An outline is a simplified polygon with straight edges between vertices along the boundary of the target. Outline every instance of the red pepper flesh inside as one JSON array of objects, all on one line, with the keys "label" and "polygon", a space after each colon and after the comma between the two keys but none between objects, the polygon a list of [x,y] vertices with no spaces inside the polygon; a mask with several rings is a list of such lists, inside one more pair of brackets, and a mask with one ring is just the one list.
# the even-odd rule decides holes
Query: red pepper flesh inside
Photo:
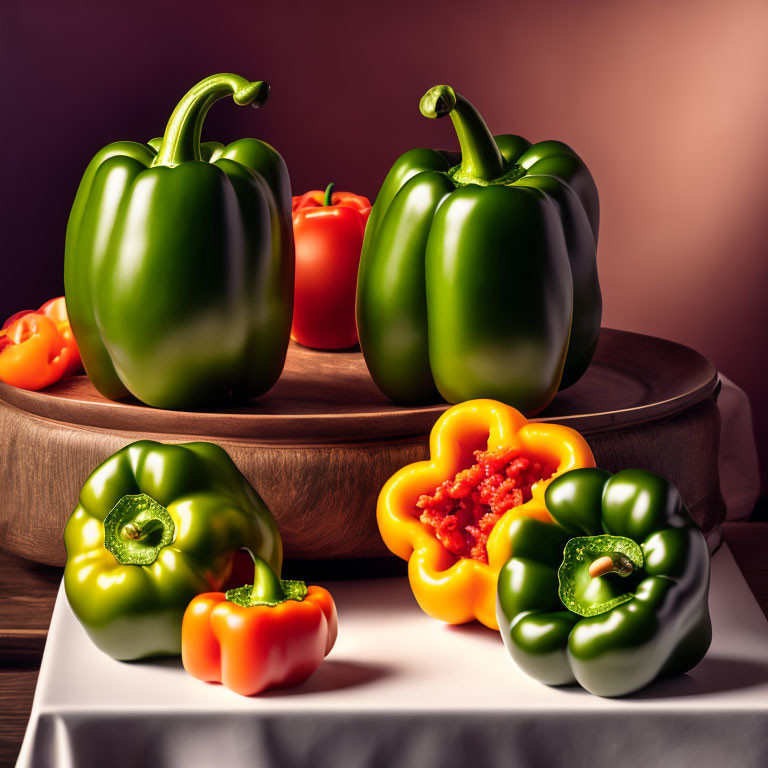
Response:
[{"label": "red pepper flesh inside", "polygon": [[503,448],[490,451],[474,451],[475,463],[439,485],[432,494],[422,494],[416,503],[421,522],[434,527],[436,536],[446,550],[459,558],[470,558],[484,563],[488,562],[487,541],[493,527],[508,510],[528,502],[532,496],[531,490],[533,485],[552,476],[557,468],[546,462],[526,455],[516,448]]}]

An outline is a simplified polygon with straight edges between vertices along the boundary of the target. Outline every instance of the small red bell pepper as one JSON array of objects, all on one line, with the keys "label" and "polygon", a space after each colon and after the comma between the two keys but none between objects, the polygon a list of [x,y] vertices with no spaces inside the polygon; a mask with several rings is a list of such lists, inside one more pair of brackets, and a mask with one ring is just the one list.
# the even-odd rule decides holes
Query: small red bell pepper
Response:
[{"label": "small red bell pepper", "polygon": [[255,557],[255,583],[227,591],[200,594],[192,600],[186,610],[182,624],[182,662],[187,672],[198,679],[210,682],[220,682],[237,693],[248,696],[273,688],[299,685],[312,675],[333,647],[338,631],[338,620],[334,602],[327,590],[317,586],[307,586],[302,581],[281,581],[265,561]]},{"label": "small red bell pepper", "polygon": [[344,349],[355,345],[358,339],[355,318],[355,300],[358,269],[364,231],[372,205],[367,198],[347,192],[334,192],[334,184],[329,184],[325,191],[314,190],[293,198],[293,220],[296,260],[293,325],[291,337],[300,344],[317,349]]},{"label": "small red bell pepper", "polygon": [[0,333],[0,380],[17,387],[32,390],[39,390],[52,384],[64,377],[75,373],[81,366],[80,356],[68,319],[64,296],[46,302],[39,310],[17,313],[7,319]]}]

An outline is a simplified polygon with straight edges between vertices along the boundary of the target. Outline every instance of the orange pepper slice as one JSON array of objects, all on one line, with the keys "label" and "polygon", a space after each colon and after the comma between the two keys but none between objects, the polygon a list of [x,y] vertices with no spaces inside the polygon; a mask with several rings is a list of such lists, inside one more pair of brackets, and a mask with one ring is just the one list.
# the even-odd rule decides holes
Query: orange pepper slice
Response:
[{"label": "orange pepper slice", "polygon": [[80,356],[67,316],[64,296],[47,302],[37,312],[30,312],[10,318],[11,322],[0,331],[0,380],[15,387],[31,390],[39,390],[78,370],[81,365]]}]

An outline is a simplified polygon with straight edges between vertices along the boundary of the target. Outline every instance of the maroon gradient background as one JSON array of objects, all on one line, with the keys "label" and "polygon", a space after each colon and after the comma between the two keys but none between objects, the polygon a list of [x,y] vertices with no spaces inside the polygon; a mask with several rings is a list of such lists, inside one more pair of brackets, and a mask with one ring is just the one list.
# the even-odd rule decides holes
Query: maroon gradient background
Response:
[{"label": "maroon gradient background", "polygon": [[765,364],[768,318],[765,290],[768,283],[768,4],[763,0],[554,1],[517,3],[507,1],[313,2],[73,2],[28,0],[3,3],[0,18],[3,162],[0,293],[2,317],[62,293],[62,259],[66,220],[79,178],[93,152],[114,139],[144,140],[161,133],[173,106],[191,84],[211,73],[229,71],[270,82],[273,96],[259,113],[222,101],[211,111],[204,136],[226,141],[248,134],[271,142],[286,157],[295,192],[329,183],[373,197],[391,162],[404,150],[416,146],[454,147],[450,122],[423,119],[417,103],[428,86],[449,83],[476,103],[494,133],[515,132],[534,140],[557,137],[573,146],[589,164],[599,187],[602,211],[599,266],[604,298],[604,324],[672,338],[700,350],[751,396],[765,479],[768,465],[768,368]]}]

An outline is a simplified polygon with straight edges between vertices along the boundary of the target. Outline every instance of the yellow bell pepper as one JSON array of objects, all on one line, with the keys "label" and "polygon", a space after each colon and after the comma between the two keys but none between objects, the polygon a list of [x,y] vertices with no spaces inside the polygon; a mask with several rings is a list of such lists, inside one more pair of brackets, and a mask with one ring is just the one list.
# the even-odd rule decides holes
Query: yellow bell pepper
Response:
[{"label": "yellow bell pepper", "polygon": [[[430,459],[403,467],[388,480],[380,493],[377,506],[377,522],[384,542],[393,553],[409,562],[409,581],[417,602],[428,615],[452,624],[464,623],[476,619],[489,628],[498,629],[495,606],[498,574],[510,556],[509,527],[516,518],[527,516],[546,522],[553,522],[545,506],[544,495],[547,486],[556,477],[573,469],[595,466],[593,455],[584,438],[576,431],[561,425],[529,421],[515,409],[494,400],[480,399],[465,402],[448,409],[435,424],[430,437]],[[491,451],[510,448],[519,449],[521,454],[538,458],[555,468],[554,474],[532,486],[530,500],[505,512],[494,525],[487,539],[487,562],[451,554],[438,538],[434,527],[420,521],[421,510],[415,506],[421,495],[434,493],[437,487],[474,463],[474,450]]]}]

